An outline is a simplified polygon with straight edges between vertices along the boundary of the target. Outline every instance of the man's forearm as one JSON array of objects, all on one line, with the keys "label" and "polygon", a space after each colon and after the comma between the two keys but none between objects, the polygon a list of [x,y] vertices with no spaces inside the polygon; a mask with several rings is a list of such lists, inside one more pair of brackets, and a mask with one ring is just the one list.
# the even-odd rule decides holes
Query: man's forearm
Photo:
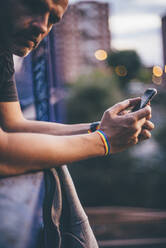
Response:
[{"label": "man's forearm", "polygon": [[64,136],[56,136],[43,134],[25,133],[8,133],[0,132],[0,175],[6,176],[10,175],[14,175],[31,171],[41,170],[50,168],[62,165],[66,163],[72,162],[100,155],[104,155],[104,147],[98,134],[96,133],[84,135]]},{"label": "man's forearm", "polygon": [[69,125],[57,123],[50,122],[36,121],[26,120],[22,120],[10,126],[11,127],[7,130],[5,131],[12,132],[26,132],[48,134],[60,136],[65,135],[72,135],[83,134],[87,134],[90,127],[90,125],[89,123],[79,124],[75,124]]},{"label": "man's forearm", "polygon": [[[9,108],[7,108],[7,103],[1,105],[1,124],[3,131],[0,129],[0,175],[13,175],[30,171],[46,169],[61,165],[67,163],[89,158],[92,157],[106,154],[107,149],[106,144],[110,145],[110,153],[116,153],[124,150],[138,142],[138,136],[141,132],[142,128],[145,124],[151,115],[151,110],[150,106],[145,107],[145,108],[135,112],[119,115],[124,110],[137,104],[140,99],[130,99],[117,104],[105,111],[101,120],[100,131],[103,132],[105,139],[100,137],[97,132],[91,134],[73,135],[68,134],[76,134],[80,128],[83,132],[87,132],[89,128],[89,124],[85,124],[82,130],[78,124],[76,129],[72,127],[70,132],[68,126],[51,123],[45,123],[26,121],[20,116],[19,112],[14,110],[16,105],[16,104]],[[150,138],[151,134],[149,133],[145,133],[146,138]],[[13,119],[13,115],[18,118]],[[48,133],[46,134],[39,134],[41,133]],[[59,131],[54,131],[59,129]]]}]

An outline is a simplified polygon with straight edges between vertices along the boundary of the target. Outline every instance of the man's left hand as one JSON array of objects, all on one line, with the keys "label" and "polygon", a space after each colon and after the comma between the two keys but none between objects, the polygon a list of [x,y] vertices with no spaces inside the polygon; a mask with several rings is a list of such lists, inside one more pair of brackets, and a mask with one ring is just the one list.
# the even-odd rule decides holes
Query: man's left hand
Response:
[{"label": "man's left hand", "polygon": [[146,120],[145,124],[143,126],[141,133],[139,135],[139,141],[141,141],[151,138],[151,132],[154,128],[155,127],[153,123],[151,121],[147,120]]}]

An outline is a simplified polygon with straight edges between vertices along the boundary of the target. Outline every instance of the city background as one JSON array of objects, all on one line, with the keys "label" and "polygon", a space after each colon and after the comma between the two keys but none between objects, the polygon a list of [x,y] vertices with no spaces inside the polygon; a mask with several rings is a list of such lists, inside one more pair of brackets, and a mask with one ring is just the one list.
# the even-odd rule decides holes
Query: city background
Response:
[{"label": "city background", "polygon": [[[100,120],[104,111],[115,103],[130,97],[140,96],[146,88],[153,87],[157,88],[158,94],[152,102],[153,115],[152,119],[156,127],[152,134],[152,139],[141,143],[127,151],[104,158],[97,158],[75,163],[69,166],[80,199],[87,212],[94,231],[101,247],[139,247],[163,247],[166,243],[166,200],[165,196],[166,184],[166,113],[165,108],[166,82],[166,3],[162,0],[149,0],[145,1],[139,0],[112,0],[108,1],[72,1],[60,24],[55,26],[50,35],[36,52],[24,59],[15,57],[16,80],[22,109],[26,118],[53,121],[65,123],[75,123],[90,122]],[[42,61],[45,55],[47,64]],[[46,74],[42,74],[46,69]]]}]

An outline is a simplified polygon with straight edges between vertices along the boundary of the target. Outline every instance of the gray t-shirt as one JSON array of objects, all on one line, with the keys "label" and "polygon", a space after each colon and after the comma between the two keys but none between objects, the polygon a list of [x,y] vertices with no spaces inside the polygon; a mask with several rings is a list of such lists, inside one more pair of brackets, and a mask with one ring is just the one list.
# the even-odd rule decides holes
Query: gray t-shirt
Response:
[{"label": "gray t-shirt", "polygon": [[0,54],[0,102],[7,102],[18,101],[18,97],[15,80],[14,77],[14,67],[13,58],[12,54],[8,53],[9,52],[5,52]]}]

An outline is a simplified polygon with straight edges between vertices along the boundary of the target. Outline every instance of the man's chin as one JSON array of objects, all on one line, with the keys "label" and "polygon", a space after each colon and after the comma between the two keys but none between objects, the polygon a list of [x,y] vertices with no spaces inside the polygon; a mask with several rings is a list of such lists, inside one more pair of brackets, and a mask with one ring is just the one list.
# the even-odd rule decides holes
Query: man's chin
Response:
[{"label": "man's chin", "polygon": [[13,54],[14,54],[20,57],[26,57],[33,49],[28,48],[24,47],[26,48],[20,48],[22,49],[18,48],[19,49],[15,48],[13,50]]}]

